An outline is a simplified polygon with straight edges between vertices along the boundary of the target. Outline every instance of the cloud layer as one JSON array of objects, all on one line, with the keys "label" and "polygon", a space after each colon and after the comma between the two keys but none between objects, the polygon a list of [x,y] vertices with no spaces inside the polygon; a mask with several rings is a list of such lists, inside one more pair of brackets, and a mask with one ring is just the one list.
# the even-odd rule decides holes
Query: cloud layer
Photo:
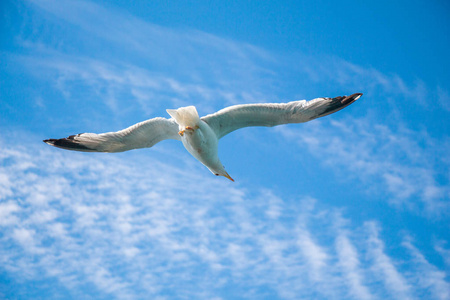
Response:
[{"label": "cloud layer", "polygon": [[[302,297],[327,299],[334,298],[375,299],[382,298],[403,299],[431,295],[436,299],[445,299],[449,292],[448,274],[431,263],[406,235],[403,244],[387,246],[377,220],[354,222],[336,209],[325,209],[320,203],[306,195],[299,195],[293,202],[284,200],[269,190],[253,191],[230,185],[213,177],[192,174],[184,168],[174,168],[151,157],[139,154],[123,155],[90,155],[67,152],[32,144],[27,147],[2,143],[0,183],[1,205],[1,255],[3,269],[25,282],[48,278],[58,283],[47,291],[56,295],[61,288],[73,297],[115,298],[122,299],[146,296],[166,298],[280,298],[297,299]],[[406,256],[399,257],[391,247],[402,248]]]}]

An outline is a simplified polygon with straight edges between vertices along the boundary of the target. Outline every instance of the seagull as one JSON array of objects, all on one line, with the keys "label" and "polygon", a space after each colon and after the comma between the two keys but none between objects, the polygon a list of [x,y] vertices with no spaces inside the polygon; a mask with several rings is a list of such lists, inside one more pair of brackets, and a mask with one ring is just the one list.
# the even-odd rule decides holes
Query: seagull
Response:
[{"label": "seagull", "polygon": [[163,140],[169,139],[180,140],[189,153],[203,164],[216,176],[223,176],[234,181],[226,171],[218,156],[218,142],[220,138],[238,129],[251,126],[263,126],[270,127],[285,124],[307,122],[336,112],[351,104],[361,97],[363,93],[356,93],[349,96],[342,96],[331,98],[323,97],[308,101],[302,100],[283,103],[266,103],[233,105],[200,118],[194,105],[175,109],[167,109],[167,113],[173,118],[168,119],[160,117],[154,118],[138,123],[120,131],[97,134],[93,133],[82,133],[59,139],[47,139],[43,141],[49,145],[69,150],[89,152],[121,152],[141,148],[149,148]]}]

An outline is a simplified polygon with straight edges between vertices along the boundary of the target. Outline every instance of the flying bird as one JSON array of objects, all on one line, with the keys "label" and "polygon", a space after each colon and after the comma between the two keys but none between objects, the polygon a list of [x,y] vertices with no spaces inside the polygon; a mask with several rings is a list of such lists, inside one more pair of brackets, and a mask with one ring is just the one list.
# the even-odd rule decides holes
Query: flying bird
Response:
[{"label": "flying bird", "polygon": [[176,109],[167,109],[168,114],[173,118],[168,119],[160,117],[141,122],[120,131],[97,134],[91,133],[83,133],[59,139],[48,139],[43,142],[53,146],[69,150],[89,152],[121,152],[134,149],[151,147],[162,140],[169,139],[180,140],[189,153],[202,163],[216,176],[223,176],[234,181],[226,171],[218,156],[218,142],[220,138],[238,129],[251,126],[264,126],[269,127],[284,124],[305,122],[328,115],[340,110],[354,102],[361,97],[363,93],[356,93],[349,96],[341,96],[333,98],[322,97],[308,101],[304,100],[280,103],[246,104],[231,106],[200,118],[194,106],[183,107]]}]

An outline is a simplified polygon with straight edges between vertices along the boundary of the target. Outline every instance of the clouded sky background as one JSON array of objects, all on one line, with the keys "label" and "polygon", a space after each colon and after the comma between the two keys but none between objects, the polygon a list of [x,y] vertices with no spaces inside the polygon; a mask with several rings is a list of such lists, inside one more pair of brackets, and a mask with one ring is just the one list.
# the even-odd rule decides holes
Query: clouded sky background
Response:
[{"label": "clouded sky background", "polygon": [[[0,299],[431,299],[450,299],[450,121],[450,61],[447,54],[450,44],[450,4],[446,1],[232,1],[5,1],[1,1],[0,44]],[[202,116],[237,103],[279,102],[362,93],[363,97],[343,111],[309,123],[268,128],[245,128],[222,138],[218,149],[223,163],[236,182],[215,177],[176,141],[165,141],[151,148],[115,154],[71,152],[49,147],[41,140],[79,133],[117,131],[135,123],[157,116],[169,117],[164,109],[195,105]]]}]

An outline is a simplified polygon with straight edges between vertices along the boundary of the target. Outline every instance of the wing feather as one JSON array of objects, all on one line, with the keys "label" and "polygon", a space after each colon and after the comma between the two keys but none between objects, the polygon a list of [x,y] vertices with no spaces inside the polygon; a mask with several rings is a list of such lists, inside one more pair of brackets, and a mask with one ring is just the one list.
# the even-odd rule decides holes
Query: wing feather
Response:
[{"label": "wing feather", "polygon": [[120,131],[97,134],[93,133],[83,133],[60,139],[53,139],[43,140],[48,144],[57,147],[70,150],[89,152],[121,152],[134,149],[150,147],[163,140],[168,139],[173,139],[180,140],[178,133],[178,125],[174,119],[158,118],[154,118],[149,120],[138,123]]},{"label": "wing feather", "polygon": [[252,126],[263,126],[270,127],[283,124],[306,122],[335,112],[349,105],[358,99],[362,94],[358,93],[350,96],[343,96],[332,98],[318,98],[308,101],[304,100],[281,103],[247,104],[231,106],[214,113],[200,118],[204,121],[211,127],[219,139],[232,131],[242,128]]}]

